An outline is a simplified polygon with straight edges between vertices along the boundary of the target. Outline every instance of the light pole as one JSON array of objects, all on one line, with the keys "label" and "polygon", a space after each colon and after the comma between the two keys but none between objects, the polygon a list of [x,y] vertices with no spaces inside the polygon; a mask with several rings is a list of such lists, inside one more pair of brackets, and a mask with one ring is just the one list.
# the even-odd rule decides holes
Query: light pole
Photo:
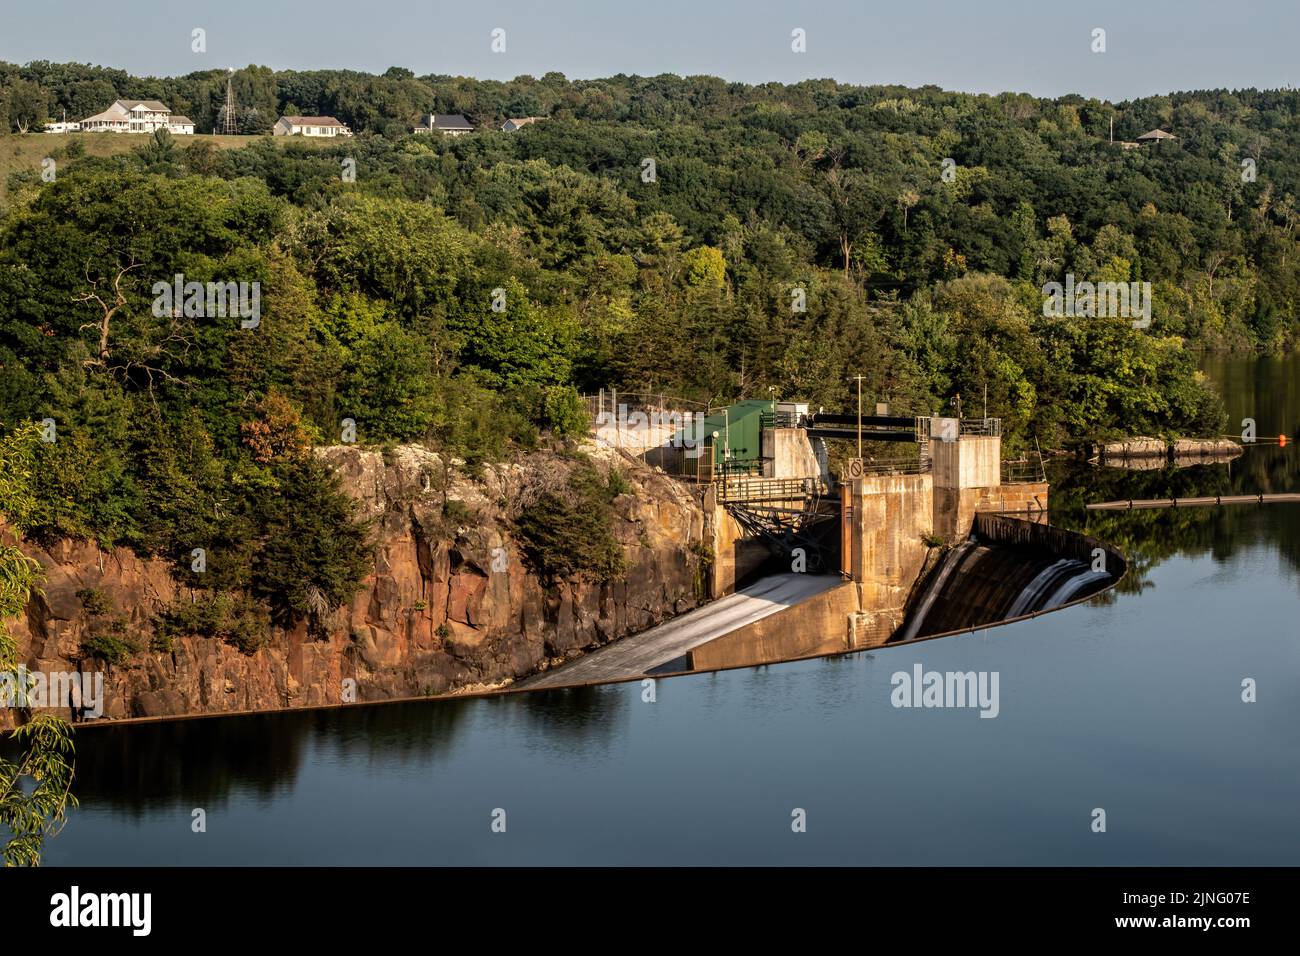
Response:
[{"label": "light pole", "polygon": [[862,407],[861,384],[864,377],[860,374],[856,376],[857,386],[857,456],[860,461],[862,457]]},{"label": "light pole", "polygon": [[729,462],[731,454],[731,449],[729,435],[729,405],[724,411],[724,462],[723,466],[724,472],[724,479],[729,473]]}]

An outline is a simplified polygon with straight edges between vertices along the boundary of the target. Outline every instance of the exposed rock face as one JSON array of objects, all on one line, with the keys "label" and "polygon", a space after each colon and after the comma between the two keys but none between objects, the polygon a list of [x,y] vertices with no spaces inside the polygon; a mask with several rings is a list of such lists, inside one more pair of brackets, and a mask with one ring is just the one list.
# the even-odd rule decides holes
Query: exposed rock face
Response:
[{"label": "exposed rock face", "polygon": [[1163,439],[1147,437],[1136,437],[1127,440],[1106,443],[1102,448],[1102,458],[1106,461],[1114,459],[1147,459],[1151,458],[1168,459],[1168,444]]},{"label": "exposed rock face", "polygon": [[1171,453],[1175,460],[1200,457],[1220,459],[1240,456],[1243,452],[1243,447],[1233,440],[1220,438],[1221,439],[1178,439],[1171,444]]},{"label": "exposed rock face", "polygon": [[[517,542],[511,538],[507,511],[541,478],[562,474],[572,464],[548,456],[488,468],[480,481],[469,480],[422,446],[400,446],[387,455],[343,445],[318,450],[374,523],[374,569],[350,605],[332,614],[325,639],[312,639],[304,623],[291,631],[274,630],[267,646],[250,655],[216,639],[176,637],[171,652],[141,651],[119,666],[86,659],[80,669],[105,671],[104,718],[115,718],[261,710],[345,702],[349,678],[355,681],[357,701],[435,694],[510,682],[584,650],[636,632],[697,606],[706,595],[696,546],[707,540],[704,511],[684,487],[626,459],[618,461],[633,490],[615,499],[615,533],[624,547],[629,569],[622,580],[606,584],[563,582],[550,591],[526,568]],[[96,623],[76,592],[93,588],[103,593],[115,615],[125,617],[130,638],[146,649],[153,634],[152,617],[171,601],[189,597],[162,561],[142,559],[127,551],[100,552],[93,543],[65,541],[47,550],[21,543],[46,569],[43,594],[30,601],[26,618],[10,624],[30,671],[76,671],[81,643]],[[0,711],[0,722],[12,720],[12,711]],[[444,499],[461,504],[444,510]]]},{"label": "exposed rock face", "polygon": [[1222,438],[1191,439],[1183,438],[1168,442],[1163,439],[1144,437],[1138,437],[1104,444],[1101,448],[1101,458],[1104,463],[1139,469],[1158,469],[1171,459],[1177,464],[1188,464],[1203,460],[1222,460],[1242,455],[1243,449],[1237,442]]}]

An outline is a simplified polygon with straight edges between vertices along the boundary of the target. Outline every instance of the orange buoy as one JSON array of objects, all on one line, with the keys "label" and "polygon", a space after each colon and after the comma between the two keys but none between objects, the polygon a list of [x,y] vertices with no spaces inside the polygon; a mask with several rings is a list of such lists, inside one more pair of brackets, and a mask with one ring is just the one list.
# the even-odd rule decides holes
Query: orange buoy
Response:
[{"label": "orange buoy", "polygon": [[1288,440],[1287,435],[1283,434],[1279,436],[1279,447],[1285,447]]}]

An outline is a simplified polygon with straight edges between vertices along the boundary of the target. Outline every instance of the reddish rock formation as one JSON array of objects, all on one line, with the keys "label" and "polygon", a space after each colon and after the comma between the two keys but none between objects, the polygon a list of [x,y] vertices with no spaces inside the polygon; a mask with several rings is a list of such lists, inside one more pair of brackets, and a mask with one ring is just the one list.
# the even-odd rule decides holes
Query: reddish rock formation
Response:
[{"label": "reddish rock formation", "polygon": [[[684,487],[631,460],[618,461],[633,490],[615,499],[615,530],[628,558],[624,579],[610,583],[565,582],[548,591],[527,568],[510,533],[509,513],[541,479],[561,474],[572,465],[549,455],[486,468],[482,479],[472,481],[420,446],[400,446],[387,453],[342,446],[318,450],[375,525],[374,568],[351,604],[330,616],[325,639],[312,639],[304,623],[291,631],[273,630],[268,645],[248,655],[216,638],[175,637],[171,652],[141,651],[119,666],[86,660],[82,669],[105,669],[104,718],[166,716],[342,703],[346,678],[355,679],[358,700],[437,694],[512,681],[587,649],[639,631],[699,605],[706,585],[694,547],[707,540],[704,512]],[[150,647],[153,617],[170,602],[190,594],[171,578],[165,562],[140,558],[127,551],[102,552],[91,542],[63,541],[47,550],[22,541],[22,547],[46,568],[42,594],[31,600],[26,618],[10,625],[30,670],[75,670],[81,642],[94,622],[76,594],[80,589],[99,589],[140,647]],[[0,722],[12,720],[12,712],[0,711]],[[444,499],[461,505],[444,510]]]}]

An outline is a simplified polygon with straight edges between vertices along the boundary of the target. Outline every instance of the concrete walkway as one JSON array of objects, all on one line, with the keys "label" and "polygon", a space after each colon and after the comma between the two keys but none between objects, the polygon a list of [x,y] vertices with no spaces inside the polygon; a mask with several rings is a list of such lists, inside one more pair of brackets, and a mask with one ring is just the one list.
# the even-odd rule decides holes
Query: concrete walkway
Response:
[{"label": "concrete walkway", "polygon": [[840,575],[819,575],[788,573],[763,578],[743,590],[638,634],[622,638],[591,653],[545,673],[522,681],[514,686],[521,689],[551,688],[605,682],[643,676],[656,667],[680,657],[692,649],[739,628],[802,602],[841,583]]}]

